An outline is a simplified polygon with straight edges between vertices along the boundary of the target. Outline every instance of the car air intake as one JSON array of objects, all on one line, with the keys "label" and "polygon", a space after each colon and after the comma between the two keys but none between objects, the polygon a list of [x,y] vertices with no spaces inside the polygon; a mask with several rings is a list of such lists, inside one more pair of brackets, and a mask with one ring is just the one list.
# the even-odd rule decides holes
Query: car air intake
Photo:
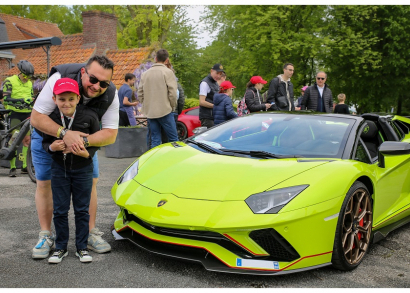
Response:
[{"label": "car air intake", "polygon": [[272,228],[268,228],[270,229],[265,229],[252,231],[248,236],[253,240],[260,246],[268,253],[270,254],[270,259],[274,259],[278,261],[292,261],[301,257],[294,248],[290,245],[288,241]]}]

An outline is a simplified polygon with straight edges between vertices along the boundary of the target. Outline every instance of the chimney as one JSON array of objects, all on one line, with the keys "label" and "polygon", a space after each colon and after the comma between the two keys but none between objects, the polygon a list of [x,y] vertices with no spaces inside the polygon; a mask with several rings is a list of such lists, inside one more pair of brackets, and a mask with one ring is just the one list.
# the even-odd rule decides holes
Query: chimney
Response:
[{"label": "chimney", "polygon": [[117,44],[117,17],[113,14],[97,11],[86,11],[82,12],[83,24],[83,47],[91,44],[95,44],[97,49],[95,54],[99,55],[104,54],[107,50],[112,49],[118,49]]}]

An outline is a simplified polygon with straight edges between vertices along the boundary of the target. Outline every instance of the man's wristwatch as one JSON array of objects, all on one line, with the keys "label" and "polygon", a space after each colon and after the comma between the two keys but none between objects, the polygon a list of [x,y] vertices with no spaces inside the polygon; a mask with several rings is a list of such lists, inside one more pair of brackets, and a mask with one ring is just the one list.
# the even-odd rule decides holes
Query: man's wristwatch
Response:
[{"label": "man's wristwatch", "polygon": [[84,145],[85,148],[89,147],[89,145],[90,145],[88,140],[87,137],[83,137]]},{"label": "man's wristwatch", "polygon": [[66,134],[68,130],[65,128],[63,129],[62,129],[60,133],[60,137],[59,138],[63,139],[63,138]]}]

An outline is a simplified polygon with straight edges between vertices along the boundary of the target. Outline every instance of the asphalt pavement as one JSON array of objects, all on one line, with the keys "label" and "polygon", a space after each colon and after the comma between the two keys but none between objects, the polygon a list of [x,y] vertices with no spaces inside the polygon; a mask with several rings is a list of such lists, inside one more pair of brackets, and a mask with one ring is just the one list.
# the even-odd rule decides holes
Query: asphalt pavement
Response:
[{"label": "asphalt pavement", "polygon": [[75,255],[74,234],[74,221],[72,208],[69,215],[70,227],[69,255],[60,264],[50,265],[46,260],[32,260],[31,252],[38,239],[39,225],[35,205],[35,184],[31,182],[27,175],[20,175],[19,169],[16,178],[8,178],[8,169],[0,167],[0,288],[7,288],[89,288],[105,288],[109,287],[128,288],[234,288],[242,287],[255,288],[277,287],[282,288],[349,288],[353,287],[368,288],[385,288],[389,287],[404,288],[410,287],[410,224],[404,226],[393,232],[384,240],[372,246],[359,268],[350,272],[343,272],[327,267],[294,274],[277,276],[255,276],[220,273],[206,271],[200,264],[180,261],[155,255],[142,250],[127,241],[115,241],[110,232],[110,228],[119,211],[112,199],[110,191],[113,184],[121,173],[136,158],[118,159],[106,158],[103,149],[99,151],[100,179],[97,187],[98,197],[97,227],[105,233],[103,237],[111,244],[112,252],[104,254],[90,253],[93,257],[93,263],[82,264]]}]

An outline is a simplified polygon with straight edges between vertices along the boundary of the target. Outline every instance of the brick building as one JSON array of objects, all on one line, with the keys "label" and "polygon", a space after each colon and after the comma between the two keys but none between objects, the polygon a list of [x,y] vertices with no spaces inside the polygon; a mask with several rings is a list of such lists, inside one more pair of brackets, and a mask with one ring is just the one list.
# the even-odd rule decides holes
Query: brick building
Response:
[{"label": "brick building", "polygon": [[[68,63],[81,63],[85,62],[94,55],[99,54],[105,55],[113,61],[115,65],[112,81],[118,87],[122,85],[124,81],[124,75],[137,69],[139,65],[149,58],[152,48],[141,48],[121,50],[117,46],[117,18],[112,14],[96,11],[87,11],[82,13],[83,21],[83,32],[78,34],[68,35],[63,35],[55,24],[44,23],[58,29],[54,31],[47,29],[41,37],[59,36],[63,43],[59,46],[51,46],[50,51],[50,63],[51,67],[61,64]],[[35,48],[37,49],[24,50],[25,55],[16,55],[12,62],[15,64],[21,59],[25,59],[31,62],[35,69],[35,76],[36,80],[34,87],[39,84],[39,80],[44,80],[47,76],[47,69],[46,54],[42,48]],[[17,66],[4,72],[1,70],[1,83],[6,77],[19,73]],[[4,20],[6,27],[10,26],[8,15],[0,14],[0,18]],[[25,23],[27,19],[13,16],[18,21]],[[13,26],[21,26],[20,24],[12,23]],[[23,40],[23,38],[10,40],[8,41]],[[2,29],[0,22],[0,38]],[[0,64],[2,56],[0,51]],[[29,20],[37,23],[39,21]],[[31,30],[30,35],[34,35]]]}]

